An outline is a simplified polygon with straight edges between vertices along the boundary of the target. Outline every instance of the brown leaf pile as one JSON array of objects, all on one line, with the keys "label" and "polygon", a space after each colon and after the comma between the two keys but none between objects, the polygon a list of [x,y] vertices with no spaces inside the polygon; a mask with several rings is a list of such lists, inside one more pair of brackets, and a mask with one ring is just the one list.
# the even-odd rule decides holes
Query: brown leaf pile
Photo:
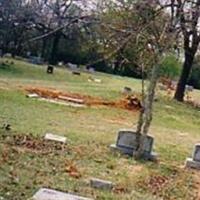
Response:
[{"label": "brown leaf pile", "polygon": [[70,163],[68,162],[65,170],[68,174],[70,176],[77,179],[81,178],[81,174],[75,165],[76,164]]},{"label": "brown leaf pile", "polygon": [[6,141],[9,145],[15,146],[29,150],[30,150],[33,152],[38,152],[47,153],[64,150],[68,150],[67,149],[66,145],[52,141],[47,141],[42,138],[37,138],[31,135],[14,135],[7,138]]}]

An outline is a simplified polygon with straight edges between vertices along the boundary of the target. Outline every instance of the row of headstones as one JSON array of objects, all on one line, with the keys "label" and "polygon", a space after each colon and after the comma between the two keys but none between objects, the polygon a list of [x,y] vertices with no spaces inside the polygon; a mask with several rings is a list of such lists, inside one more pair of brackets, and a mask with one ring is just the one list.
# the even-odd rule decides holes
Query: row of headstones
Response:
[{"label": "row of headstones", "polygon": [[[123,154],[128,154],[126,155],[132,156],[134,155],[134,151],[136,151],[138,146],[137,134],[134,130],[130,129],[123,129],[118,132],[118,135],[116,144],[109,145],[112,150],[116,150],[121,152]],[[156,153],[152,151],[153,147],[154,139],[152,136],[147,136],[145,139],[143,147],[144,149],[143,158],[146,160],[156,160],[157,156],[157,154]],[[186,167],[197,168],[195,169],[200,169],[200,144],[196,144],[194,150],[192,157],[193,158],[187,158],[186,161]],[[45,136],[45,139],[49,140],[53,140],[59,142],[65,143],[66,142],[66,138],[65,137],[47,133]]]},{"label": "row of headstones", "polygon": [[[54,66],[52,65],[48,65],[47,67],[47,71],[45,71],[49,74],[53,74],[54,70]],[[80,69],[79,71],[78,68],[69,68],[72,69],[72,74],[77,75],[81,75]],[[85,70],[90,73],[94,73],[94,69],[92,68],[87,69],[89,70]]]},{"label": "row of headstones", "polygon": [[[110,146],[112,150],[116,150],[121,152],[121,153],[133,156],[138,147],[137,133],[132,130],[131,130],[124,129],[119,131],[116,144]],[[68,200],[92,200],[92,199],[79,196],[54,190],[45,188],[41,188],[33,197],[32,200],[59,200],[63,199]],[[147,136],[144,142],[143,148],[144,148],[143,158],[147,160],[154,160],[157,158],[157,154],[153,152],[152,151],[154,140],[154,138],[150,136]],[[196,144],[198,145],[195,145],[195,149],[192,158],[188,158],[186,161],[186,167],[194,168],[196,169],[200,169],[200,144]],[[92,188],[111,190],[115,186],[112,182],[94,178],[90,179],[90,184]],[[45,139],[49,140],[53,140],[59,142],[65,143],[66,142],[66,138],[61,136],[50,134],[45,134]]]}]

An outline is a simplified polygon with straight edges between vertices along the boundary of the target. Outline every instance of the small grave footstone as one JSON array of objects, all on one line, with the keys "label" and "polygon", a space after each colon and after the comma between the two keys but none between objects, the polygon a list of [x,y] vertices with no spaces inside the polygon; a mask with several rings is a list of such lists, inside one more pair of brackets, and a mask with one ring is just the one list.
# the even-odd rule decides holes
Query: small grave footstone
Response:
[{"label": "small grave footstone", "polygon": [[112,190],[114,186],[112,182],[104,180],[93,178],[91,179],[90,180],[90,186],[97,189],[108,190]]},{"label": "small grave footstone", "polygon": [[192,158],[187,158],[186,161],[186,167],[191,168],[192,168],[200,170],[200,143],[198,144],[196,144],[194,150]]},{"label": "small grave footstone", "polygon": [[[116,144],[113,144],[110,146],[111,150],[116,150],[122,153],[122,154],[126,154],[130,156],[134,156],[134,152],[136,152],[139,145],[137,141],[137,134],[134,130],[130,129],[123,129],[118,132],[118,136]],[[154,138],[150,136],[147,136],[144,142],[144,149],[143,158],[147,160],[156,160],[156,153],[153,153],[152,150],[153,146]]]},{"label": "small grave footstone", "polygon": [[61,136],[49,133],[48,132],[45,136],[45,140],[49,140],[58,142],[62,143],[66,143],[66,139],[67,141],[66,137]]},{"label": "small grave footstone", "polygon": [[102,80],[100,79],[94,79],[94,82],[97,83],[102,83]]},{"label": "small grave footstone", "polygon": [[50,189],[45,188],[41,188],[31,199],[32,200],[92,200],[92,199],[79,196],[71,194],[58,191]]},{"label": "small grave footstone", "polygon": [[31,98],[39,98],[39,95],[35,93],[31,93],[33,94],[27,94],[26,97]]},{"label": "small grave footstone", "polygon": [[123,91],[121,92],[126,95],[127,95],[132,93],[132,89],[129,87],[124,87]]},{"label": "small grave footstone", "polygon": [[81,74],[81,73],[77,71],[73,71],[72,74],[75,75],[80,76]]},{"label": "small grave footstone", "polygon": [[48,75],[49,74],[53,74],[54,68],[54,66],[50,65],[48,65],[47,70]]}]

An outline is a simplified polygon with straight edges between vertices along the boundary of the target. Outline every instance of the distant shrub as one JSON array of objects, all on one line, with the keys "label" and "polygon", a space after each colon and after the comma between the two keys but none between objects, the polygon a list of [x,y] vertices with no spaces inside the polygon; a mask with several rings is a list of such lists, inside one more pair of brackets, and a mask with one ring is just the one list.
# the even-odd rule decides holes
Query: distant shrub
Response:
[{"label": "distant shrub", "polygon": [[161,64],[161,76],[172,79],[174,79],[180,76],[181,68],[181,62],[173,55],[168,55],[168,57],[167,55]]},{"label": "distant shrub", "polygon": [[188,83],[190,85],[191,85],[197,89],[200,89],[200,56],[197,56],[197,57],[194,62],[192,69],[192,71],[190,75],[190,77]]}]

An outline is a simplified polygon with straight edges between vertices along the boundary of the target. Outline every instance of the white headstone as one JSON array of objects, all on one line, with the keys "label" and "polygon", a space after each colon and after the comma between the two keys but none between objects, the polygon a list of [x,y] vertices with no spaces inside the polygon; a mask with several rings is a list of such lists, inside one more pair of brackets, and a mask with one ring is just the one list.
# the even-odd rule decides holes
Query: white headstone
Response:
[{"label": "white headstone", "polygon": [[30,94],[28,94],[27,97],[30,98],[38,98],[40,96],[38,94],[34,93]]},{"label": "white headstone", "polygon": [[50,189],[45,188],[41,188],[33,197],[31,200],[93,200],[88,198],[87,198],[74,195],[58,191]]},{"label": "white headstone", "polygon": [[45,136],[46,141],[47,140],[56,141],[57,142],[66,143],[66,137],[61,136],[52,134],[51,133],[47,133]]}]

